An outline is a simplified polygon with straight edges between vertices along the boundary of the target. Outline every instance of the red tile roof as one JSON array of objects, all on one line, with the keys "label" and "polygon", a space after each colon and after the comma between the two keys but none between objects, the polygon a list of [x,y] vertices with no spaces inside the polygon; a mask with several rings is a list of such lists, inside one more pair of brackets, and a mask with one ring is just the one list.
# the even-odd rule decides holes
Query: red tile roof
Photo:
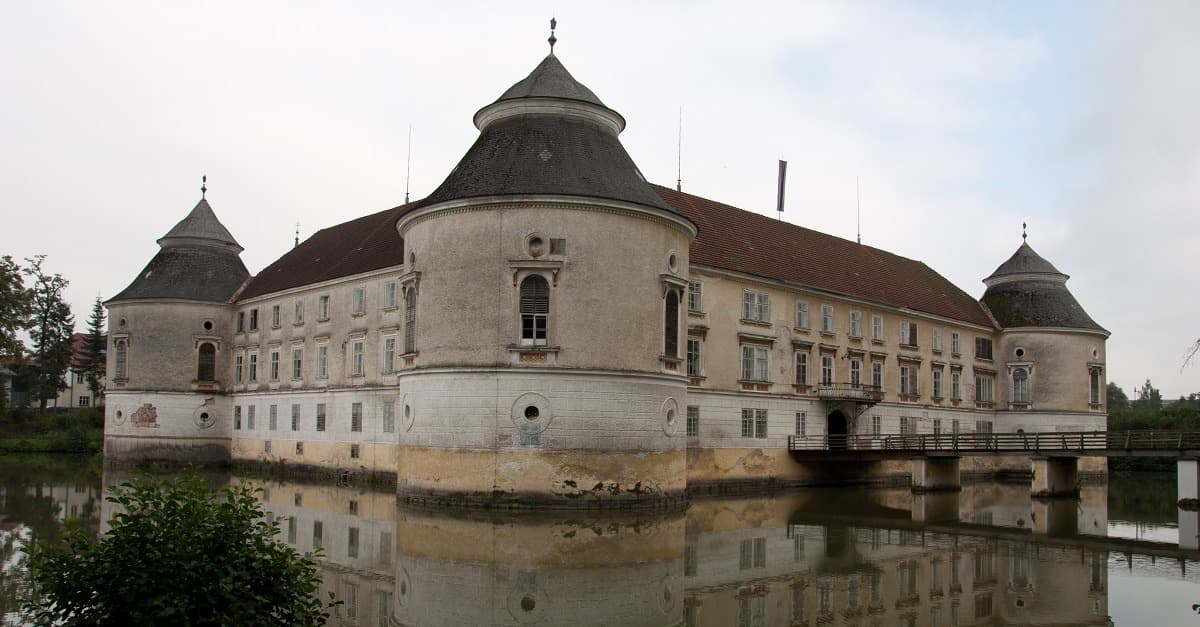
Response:
[{"label": "red tile roof", "polygon": [[[689,249],[692,263],[822,290],[994,328],[995,323],[977,300],[919,261],[753,213],[735,207],[657,185],[651,186],[665,202],[698,225],[699,233]],[[401,264],[404,260],[404,245],[395,228],[396,221],[421,201],[416,201],[319,231],[257,274],[236,298],[240,300]]]},{"label": "red tile roof", "polygon": [[923,263],[868,246],[780,221],[697,196],[654,185],[654,189],[667,202],[699,227],[699,234],[690,247],[690,263],[697,264],[813,288],[991,327],[996,326],[980,303]]}]

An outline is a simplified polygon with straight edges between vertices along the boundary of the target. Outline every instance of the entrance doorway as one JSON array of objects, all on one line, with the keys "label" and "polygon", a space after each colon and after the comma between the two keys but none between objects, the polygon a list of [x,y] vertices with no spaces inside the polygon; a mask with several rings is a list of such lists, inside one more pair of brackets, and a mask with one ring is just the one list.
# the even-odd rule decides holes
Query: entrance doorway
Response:
[{"label": "entrance doorway", "polygon": [[836,410],[829,414],[827,420],[827,442],[829,450],[845,450],[848,446],[848,422],[846,416],[840,411]]}]

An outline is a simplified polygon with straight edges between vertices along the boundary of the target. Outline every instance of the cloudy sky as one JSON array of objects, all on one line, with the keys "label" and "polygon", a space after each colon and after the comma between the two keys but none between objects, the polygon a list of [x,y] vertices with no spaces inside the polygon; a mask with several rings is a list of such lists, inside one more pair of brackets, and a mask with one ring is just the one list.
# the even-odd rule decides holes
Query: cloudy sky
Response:
[{"label": "cloudy sky", "polygon": [[296,221],[304,238],[317,229],[398,204],[404,199],[408,132],[412,128],[411,192],[416,199],[435,188],[477,136],[470,116],[528,73],[546,53],[549,15],[559,18],[557,54],[574,75],[629,120],[623,143],[650,180],[673,186],[681,108],[683,190],[773,215],[777,159],[790,161],[787,220],[851,239],[855,236],[855,178],[861,179],[863,241],[928,263],[974,296],[982,295],[982,279],[1017,248],[1023,220],[1032,246],[1072,278],[1068,286],[1093,317],[1110,331],[1108,376],[1129,391],[1148,377],[1169,397],[1200,390],[1200,364],[1181,370],[1184,351],[1200,334],[1197,232],[1200,226],[1200,2],[653,3],[571,2],[494,3],[304,2],[48,2],[0,3],[0,255],[48,254],[47,267],[68,277],[80,330],[96,294],[109,298],[127,284],[156,251],[155,241],[196,204],[201,174],[208,174],[212,207],[246,249],[242,259],[254,273],[290,248]]}]

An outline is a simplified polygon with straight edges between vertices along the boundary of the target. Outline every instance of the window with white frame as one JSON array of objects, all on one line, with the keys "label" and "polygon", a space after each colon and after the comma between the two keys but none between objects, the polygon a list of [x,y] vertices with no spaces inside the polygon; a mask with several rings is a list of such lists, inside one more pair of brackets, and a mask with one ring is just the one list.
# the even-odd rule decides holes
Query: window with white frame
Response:
[{"label": "window with white frame", "polygon": [[396,354],[397,338],[393,336],[384,337],[382,371],[385,373],[392,373],[395,369],[395,358]]},{"label": "window with white frame", "polygon": [[258,329],[258,309],[254,308],[249,311],[249,331],[253,332]]},{"label": "window with white frame", "polygon": [[961,337],[959,332],[955,331],[951,333],[951,351],[953,355],[957,355],[961,354]]},{"label": "window with white frame", "polygon": [[931,376],[932,388],[931,394],[935,398],[943,398],[943,370],[936,368],[932,370]]},{"label": "window with white frame", "polygon": [[770,322],[770,303],[769,294],[763,292],[752,290],[743,290],[742,319],[759,322]]},{"label": "window with white frame", "polygon": [[352,376],[363,376],[364,372],[364,340],[355,340],[352,345],[351,366],[351,372]]},{"label": "window with white frame", "polygon": [[859,387],[862,383],[862,361],[858,358],[852,358],[850,361],[850,382],[853,387]]},{"label": "window with white frame", "polygon": [[912,418],[903,416],[899,418],[900,428],[900,433],[905,435],[915,433],[915,420]]},{"label": "window with white frame", "polygon": [[918,346],[917,323],[908,321],[900,321],[900,336],[899,340],[901,345],[914,347]]},{"label": "window with white frame", "polygon": [[545,278],[539,275],[533,274],[524,278],[521,283],[519,293],[519,305],[521,320],[521,345],[545,345],[547,341],[547,332],[550,294],[549,285]]},{"label": "window with white frame", "polygon": [[1095,406],[1099,406],[1103,403],[1104,386],[1102,369],[1098,366],[1091,366],[1089,369],[1089,404]]},{"label": "window with white frame", "polygon": [[234,430],[242,430],[242,406],[234,406]]},{"label": "window with white frame", "polygon": [[352,297],[352,312],[357,315],[364,314],[366,310],[365,291],[365,287],[359,287],[353,288]]},{"label": "window with white frame", "polygon": [[933,432],[935,436],[940,435],[942,430],[942,419],[936,417],[933,421]]},{"label": "window with white frame", "polygon": [[115,359],[114,374],[114,379],[126,379],[128,375],[127,361],[128,349],[128,345],[125,339],[119,339],[114,342]]},{"label": "window with white frame", "polygon": [[849,321],[849,336],[853,338],[862,338],[862,311],[851,311]]},{"label": "window with white frame", "polygon": [[254,405],[249,405],[247,409],[247,420],[246,424],[248,430],[255,430],[256,406]]},{"label": "window with white frame", "polygon": [[244,372],[244,357],[241,353],[235,356],[235,381],[239,384],[243,382]]},{"label": "window with white frame", "polygon": [[795,324],[797,328],[804,329],[810,329],[809,314],[809,302],[797,300],[796,303],[796,322]]},{"label": "window with white frame", "polygon": [[943,351],[943,334],[941,328],[934,328],[932,331],[933,350],[939,352]]},{"label": "window with white frame", "polygon": [[976,432],[981,433],[992,433],[994,429],[993,421],[987,420],[977,420],[976,423]]},{"label": "window with white frame", "polygon": [[872,332],[871,339],[874,341],[883,341],[883,318],[879,315],[872,315]]},{"label": "window with white frame", "polygon": [[976,344],[975,355],[975,359],[989,360],[993,360],[993,342],[991,338],[980,337],[976,337],[975,346]]},{"label": "window with white frame", "polygon": [[302,378],[303,354],[303,349],[299,347],[292,348],[292,379],[296,381],[300,380]]},{"label": "window with white frame", "polygon": [[272,349],[269,354],[270,361],[269,362],[269,373],[271,381],[279,381],[280,359],[280,352],[276,349]]},{"label": "window with white frame", "polygon": [[329,303],[329,295],[321,295],[318,300],[318,320],[327,320],[330,318]]},{"label": "window with white frame", "polygon": [[981,403],[990,403],[994,401],[994,379],[991,375],[981,374],[975,375],[975,401]]},{"label": "window with white frame", "polygon": [[881,436],[882,426],[882,421],[881,416],[873,415],[871,420],[871,424],[872,436],[877,438]]},{"label": "window with white frame", "polygon": [[768,351],[766,347],[744,343],[741,347],[741,359],[742,363],[741,374],[742,380],[759,381],[768,381]]},{"label": "window with white frame", "polygon": [[703,304],[703,282],[696,280],[691,280],[688,282],[687,303],[688,312],[701,312]]},{"label": "window with white frame", "polygon": [[767,436],[767,409],[760,409],[742,408],[742,424],[741,431],[742,437],[765,439]]},{"label": "window with white frame", "polygon": [[237,313],[236,331],[239,333],[243,333],[245,330],[245,321],[246,311],[241,311]]},{"label": "window with white frame", "polygon": [[795,354],[796,365],[795,376],[795,383],[798,385],[807,385],[809,380],[809,353],[806,351],[797,351]]},{"label": "window with white frame", "polygon": [[298,324],[303,322],[304,318],[304,305],[303,300],[297,299],[294,304],[294,323]]},{"label": "window with white frame", "polygon": [[394,281],[386,281],[383,285],[383,307],[386,309],[392,309],[398,307],[398,283]]},{"label": "window with white frame", "polygon": [[353,402],[351,410],[351,417],[350,432],[363,432],[363,406],[361,402]]},{"label": "window with white frame", "polygon": [[796,412],[795,417],[795,435],[803,438],[807,438],[807,427],[806,412]]},{"label": "window with white frame", "polygon": [[81,395],[77,397],[77,406],[82,407],[88,407],[90,402],[90,397],[85,395]]},{"label": "window with white frame", "polygon": [[317,379],[324,379],[328,378],[328,344],[322,343],[317,346]]},{"label": "window with white frame", "polygon": [[702,340],[697,337],[688,337],[686,346],[687,374],[694,377],[701,376],[701,358]]},{"label": "window with white frame", "polygon": [[834,381],[834,358],[830,355],[821,355],[820,360],[820,365],[821,369],[820,374],[820,384],[825,386],[832,385]]},{"label": "window with white frame", "polygon": [[951,372],[951,399],[955,400],[959,400],[962,398],[961,393],[961,372],[955,370]]},{"label": "window with white frame", "polygon": [[326,404],[322,403],[318,403],[316,406],[315,420],[315,431],[322,432],[326,430],[326,422],[327,418],[326,409]]},{"label": "window with white frame", "polygon": [[300,404],[291,404],[291,431],[299,431],[300,421]]},{"label": "window with white frame", "polygon": [[405,354],[411,354],[416,352],[415,340],[417,297],[415,286],[410,286],[404,291],[405,303],[405,337],[404,348]]},{"label": "window with white frame", "polygon": [[249,354],[249,382],[253,383],[257,381],[257,375],[258,355],[256,351]]},{"label": "window with white frame", "polygon": [[823,304],[821,307],[821,333],[834,333],[834,307],[831,305]]},{"label": "window with white frame", "polygon": [[395,401],[391,400],[387,400],[383,402],[383,422],[382,427],[384,433],[393,433],[395,430]]},{"label": "window with white frame", "polygon": [[916,365],[908,364],[901,364],[900,369],[900,392],[902,395],[915,396],[919,396],[918,368]]},{"label": "window with white frame", "polygon": [[1025,368],[1015,368],[1012,372],[1012,402],[1018,404],[1026,404],[1030,403],[1029,373]]},{"label": "window with white frame", "polygon": [[687,406],[686,411],[686,433],[687,437],[699,437],[699,432],[700,410],[699,406]]},{"label": "window with white frame", "polygon": [[883,384],[883,363],[878,361],[873,361],[871,365],[872,369],[872,374],[871,385],[878,390],[882,390]]},{"label": "window with white frame", "polygon": [[274,404],[269,406],[269,410],[268,429],[272,431],[277,430],[278,420],[278,406]]},{"label": "window with white frame", "polygon": [[663,353],[665,357],[676,359],[679,355],[678,347],[679,331],[679,295],[675,289],[669,289],[664,300]]},{"label": "window with white frame", "polygon": [[211,382],[216,380],[216,348],[214,344],[210,342],[204,342],[199,345],[197,353],[197,381]]}]

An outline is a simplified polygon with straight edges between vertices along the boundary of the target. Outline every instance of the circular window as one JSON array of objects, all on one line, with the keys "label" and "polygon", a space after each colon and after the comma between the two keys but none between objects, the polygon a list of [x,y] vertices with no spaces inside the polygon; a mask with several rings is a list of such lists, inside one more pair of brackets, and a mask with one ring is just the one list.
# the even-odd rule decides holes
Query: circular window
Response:
[{"label": "circular window", "polygon": [[213,330],[213,325],[212,321],[207,320],[203,322],[203,326],[204,330],[209,331]]},{"label": "circular window", "polygon": [[526,392],[515,399],[511,407],[510,418],[521,434],[528,435],[538,434],[546,430],[553,419],[553,412],[549,400],[544,396],[535,392]]},{"label": "circular window", "polygon": [[676,417],[674,409],[669,409],[667,413],[667,417],[666,419],[668,424],[675,424]]},{"label": "circular window", "polygon": [[674,398],[668,398],[663,403],[660,410],[662,429],[667,436],[675,436],[678,430],[677,418],[678,404]]},{"label": "circular window", "polygon": [[1025,356],[1026,352],[1024,348],[1020,347],[1017,347],[1014,352],[1017,358],[1022,358]]},{"label": "circular window", "polygon": [[545,247],[545,238],[540,234],[534,233],[527,236],[526,241],[526,249],[529,255],[536,258],[541,256],[546,252]]},{"label": "circular window", "polygon": [[536,405],[530,405],[525,408],[524,413],[524,417],[528,420],[532,421],[537,420],[540,414],[540,411]]},{"label": "circular window", "polygon": [[673,251],[669,253],[667,262],[669,271],[673,273],[678,272],[678,255]]},{"label": "circular window", "polygon": [[207,429],[211,427],[215,424],[216,417],[216,413],[211,405],[205,404],[195,410],[193,417],[194,424],[201,429]]},{"label": "circular window", "polygon": [[1099,357],[1099,353],[1098,349],[1094,348],[1091,351],[1091,355],[1094,359]]},{"label": "circular window", "polygon": [[410,431],[415,422],[415,400],[409,394],[405,394],[401,399],[402,413],[402,425],[405,431]]},{"label": "circular window", "polygon": [[114,414],[114,423],[118,425],[123,424],[125,420],[125,416],[123,411],[118,409]]},{"label": "circular window", "polygon": [[526,612],[533,611],[536,607],[536,602],[531,596],[526,596],[521,599],[520,604],[521,609]]}]

